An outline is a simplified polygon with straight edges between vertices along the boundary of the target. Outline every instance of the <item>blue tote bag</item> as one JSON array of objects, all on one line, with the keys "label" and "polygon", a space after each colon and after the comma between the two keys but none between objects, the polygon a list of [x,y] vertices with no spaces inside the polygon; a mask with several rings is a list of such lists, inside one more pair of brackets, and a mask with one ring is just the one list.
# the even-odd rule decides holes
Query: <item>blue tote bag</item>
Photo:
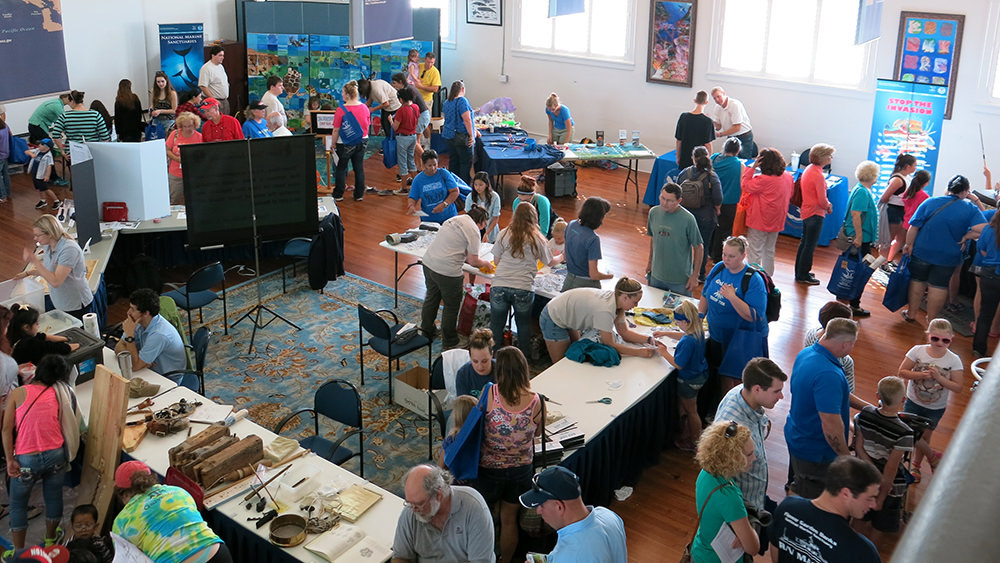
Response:
[{"label": "blue tote bag", "polygon": [[386,138],[382,141],[383,163],[386,168],[390,169],[397,165],[397,141],[395,132],[390,127]]},{"label": "blue tote bag", "polygon": [[485,426],[484,421],[486,406],[491,388],[493,383],[485,385],[475,409],[471,410],[466,419],[452,446],[445,452],[444,459],[445,463],[456,480],[471,480],[477,478],[480,459],[481,444]]},{"label": "blue tote bag", "polygon": [[908,268],[909,256],[904,255],[900,261],[899,267],[889,277],[882,303],[890,311],[895,312],[908,303],[908,299],[910,276]]},{"label": "blue tote bag", "polygon": [[721,375],[738,379],[742,379],[742,374],[747,362],[756,357],[767,357],[764,332],[756,327],[754,323],[743,321],[733,334],[729,342],[725,343],[725,350],[717,372]]},{"label": "blue tote bag", "polygon": [[862,261],[860,254],[854,248],[849,248],[836,260],[827,289],[839,299],[853,300],[860,297],[864,291],[866,284],[875,271]]},{"label": "blue tote bag", "polygon": [[360,123],[351,111],[344,109],[344,113],[339,131],[339,142],[345,145],[357,145],[361,143],[364,138],[366,132],[362,128]]}]

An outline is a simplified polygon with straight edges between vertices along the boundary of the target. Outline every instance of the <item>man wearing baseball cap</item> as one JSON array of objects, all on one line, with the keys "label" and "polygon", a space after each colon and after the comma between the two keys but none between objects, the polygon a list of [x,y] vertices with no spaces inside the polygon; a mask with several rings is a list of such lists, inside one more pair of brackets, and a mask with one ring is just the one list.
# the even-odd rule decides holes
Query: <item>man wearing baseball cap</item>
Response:
[{"label": "man wearing baseball cap", "polygon": [[606,508],[585,505],[582,499],[578,477],[571,471],[561,466],[555,466],[545,470],[534,477],[531,490],[519,496],[521,504],[527,508],[534,508],[547,524],[558,531],[558,540],[554,550],[547,556],[547,563],[573,562],[578,563],[625,563],[627,559],[626,539],[623,521],[618,515]]},{"label": "man wearing baseball cap", "polygon": [[237,119],[229,115],[222,113],[220,109],[220,104],[217,99],[209,97],[205,99],[201,106],[201,110],[206,118],[201,130],[203,142],[210,142],[234,140],[243,140],[244,136],[241,125]]}]

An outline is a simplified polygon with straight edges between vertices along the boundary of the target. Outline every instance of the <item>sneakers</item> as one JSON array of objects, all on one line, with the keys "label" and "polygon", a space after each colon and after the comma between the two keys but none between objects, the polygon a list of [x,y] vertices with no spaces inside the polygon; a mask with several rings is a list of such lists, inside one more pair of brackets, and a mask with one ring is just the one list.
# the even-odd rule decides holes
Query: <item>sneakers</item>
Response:
[{"label": "sneakers", "polygon": [[344,200],[344,197],[342,196],[334,196],[334,201],[336,202],[340,202]]},{"label": "sneakers", "polygon": [[900,313],[905,322],[913,323],[916,322],[916,319],[910,316],[910,314],[908,310],[904,310]]},{"label": "sneakers", "polygon": [[861,317],[862,318],[871,317],[871,312],[860,307],[852,307],[852,311],[853,317],[857,318]]},{"label": "sneakers", "polygon": [[796,279],[795,282],[805,284],[811,286],[820,285],[820,281],[814,277],[811,277],[806,279]]},{"label": "sneakers", "polygon": [[47,206],[47,202],[43,199],[38,201],[34,207],[36,208],[34,209],[42,209]]},{"label": "sneakers", "polygon": [[67,186],[69,185],[69,181],[64,178],[60,178],[53,181],[53,185],[58,186]]},{"label": "sneakers", "polygon": [[412,177],[408,177],[406,182],[406,186],[408,187],[412,185],[413,179]]},{"label": "sneakers", "polygon": [[378,190],[375,195],[382,196],[390,196],[395,194],[396,192],[393,190],[386,189],[384,190]]},{"label": "sneakers", "polygon": [[62,204],[63,203],[59,200],[57,200],[53,202],[51,208],[55,210],[55,209],[59,209]]},{"label": "sneakers", "polygon": [[377,188],[373,186],[367,186],[366,189],[367,192],[377,192]]},{"label": "sneakers", "polygon": [[397,173],[395,180],[397,183],[401,183],[402,181],[402,176],[398,174]]},{"label": "sneakers", "polygon": [[364,197],[362,196],[358,197],[355,197],[353,198],[355,202],[359,202],[363,201]]}]

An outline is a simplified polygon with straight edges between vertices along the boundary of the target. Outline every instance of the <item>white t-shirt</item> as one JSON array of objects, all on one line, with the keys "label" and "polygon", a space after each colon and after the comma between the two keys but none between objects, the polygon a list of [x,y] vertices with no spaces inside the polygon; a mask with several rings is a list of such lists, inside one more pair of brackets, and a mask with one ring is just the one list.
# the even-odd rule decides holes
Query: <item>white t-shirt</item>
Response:
[{"label": "white t-shirt", "polygon": [[[950,392],[934,379],[925,380],[909,380],[907,388],[907,398],[928,409],[937,410],[946,408]],[[930,365],[935,365],[943,376],[950,378],[951,371],[956,370],[961,372],[964,368],[960,357],[949,349],[942,358],[932,358],[929,353],[931,345],[916,345],[907,352],[906,357],[915,362],[912,371],[923,371]]]},{"label": "white t-shirt", "polygon": [[32,159],[38,161],[36,165],[34,162],[29,163],[29,170],[33,166],[38,166],[35,170],[35,178],[39,180],[44,180],[48,171],[48,167],[53,165],[54,161],[51,150],[42,153],[39,149],[35,149],[35,155]]},{"label": "white t-shirt", "polygon": [[531,290],[537,270],[537,262],[541,261],[547,264],[552,261],[552,256],[544,240],[537,240],[537,251],[533,251],[531,243],[524,245],[522,257],[516,257],[512,254],[511,243],[511,235],[508,228],[504,228],[497,237],[493,250],[497,263],[497,267],[494,278],[493,285],[499,287],[507,287],[524,290]]},{"label": "white t-shirt", "polygon": [[222,64],[217,65],[208,60],[201,68],[199,74],[198,86],[206,88],[212,96],[218,100],[224,100],[229,98],[229,86],[228,77]]},{"label": "white t-shirt", "polygon": [[616,303],[613,290],[606,290],[594,288],[574,288],[560,294],[549,302],[546,308],[551,319],[557,326],[569,330],[583,331],[593,328],[601,331],[612,332],[614,328],[614,321],[616,317]]},{"label": "white t-shirt", "polygon": [[713,119],[721,124],[722,130],[726,130],[736,123],[741,123],[740,129],[734,135],[740,135],[750,131],[752,128],[748,115],[743,105],[739,100],[729,97],[726,109],[716,104],[713,114]]},{"label": "white t-shirt", "polygon": [[283,105],[275,95],[268,90],[261,98],[260,102],[267,107],[265,116],[277,112],[282,118],[282,126],[287,125],[287,116]]},{"label": "white t-shirt", "polygon": [[474,220],[464,213],[446,220],[427,249],[422,261],[424,265],[442,276],[455,277],[461,277],[463,265],[468,254],[478,255],[480,243],[480,231]]},{"label": "white t-shirt", "polygon": [[397,90],[389,83],[381,79],[371,80],[371,97],[374,105],[380,105],[388,100],[389,104],[387,109],[390,113],[398,110],[401,105],[397,97]]}]

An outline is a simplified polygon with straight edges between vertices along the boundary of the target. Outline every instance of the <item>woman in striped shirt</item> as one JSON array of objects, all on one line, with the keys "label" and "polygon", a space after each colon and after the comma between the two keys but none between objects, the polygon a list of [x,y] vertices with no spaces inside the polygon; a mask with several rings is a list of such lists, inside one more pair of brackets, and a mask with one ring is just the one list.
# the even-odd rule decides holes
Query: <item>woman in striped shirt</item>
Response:
[{"label": "woman in striped shirt", "polygon": [[110,141],[110,135],[106,124],[100,113],[94,110],[87,109],[84,103],[84,92],[73,90],[70,94],[70,102],[71,110],[65,112],[56,119],[51,129],[51,134],[60,149],[65,149],[64,141],[75,141],[79,142],[94,141]]}]

